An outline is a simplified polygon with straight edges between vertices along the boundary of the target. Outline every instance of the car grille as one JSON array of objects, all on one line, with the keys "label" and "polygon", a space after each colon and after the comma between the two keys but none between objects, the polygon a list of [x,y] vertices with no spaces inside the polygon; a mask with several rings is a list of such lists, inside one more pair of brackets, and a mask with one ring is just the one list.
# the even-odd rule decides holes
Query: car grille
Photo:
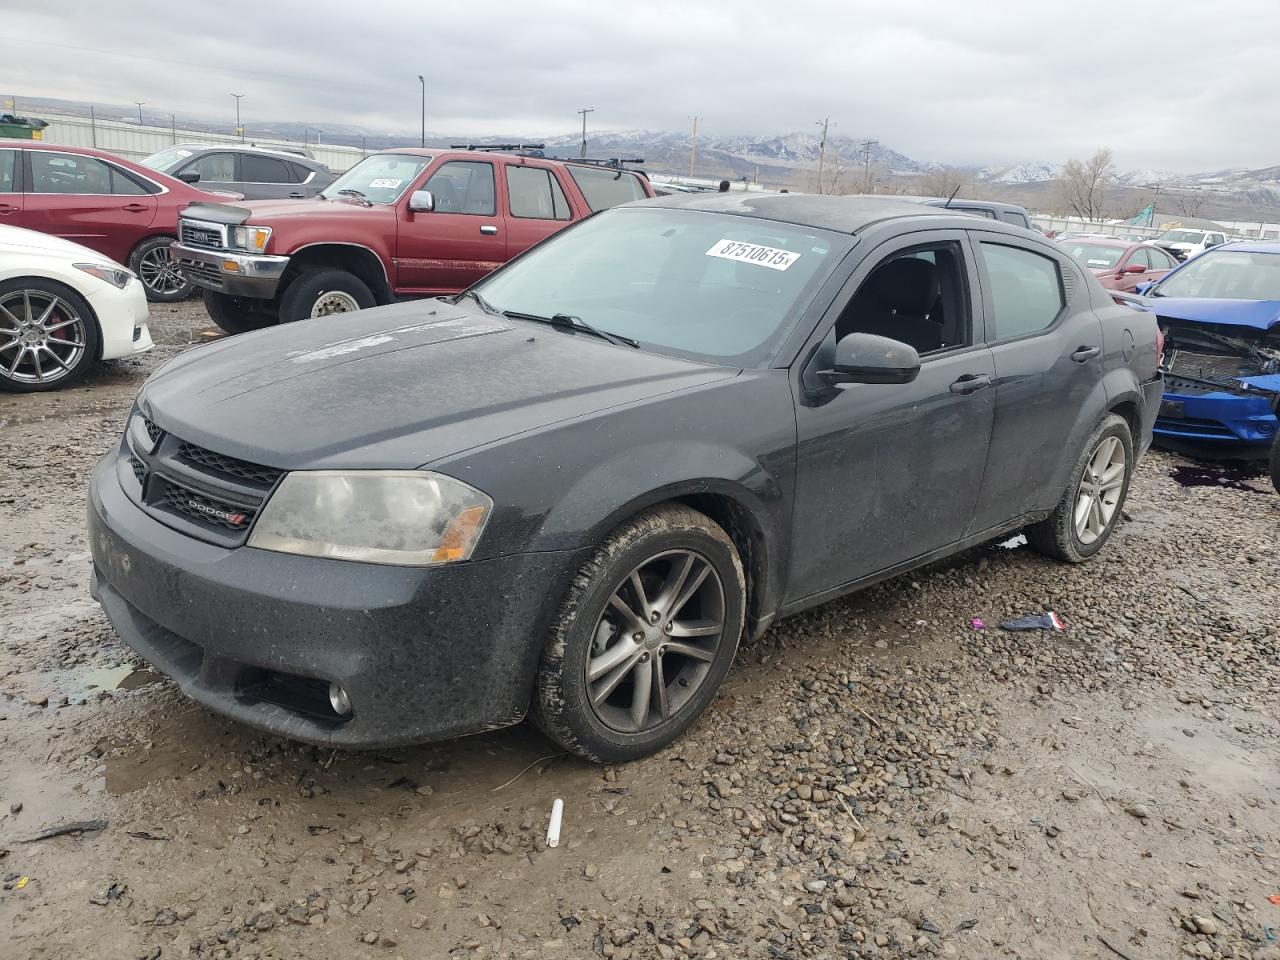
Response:
[{"label": "car grille", "polygon": [[128,466],[139,487],[129,493],[144,509],[159,521],[197,538],[227,546],[237,546],[243,543],[255,518],[284,471],[221,454],[170,434],[148,419],[143,418],[143,425],[154,446],[153,452],[134,449],[126,434]]},{"label": "car grille", "polygon": [[185,220],[179,220],[179,238],[182,243],[192,246],[210,249],[224,249],[226,245],[222,229],[219,225],[207,224]]},{"label": "car grille", "polygon": [[1201,353],[1183,349],[1175,349],[1169,352],[1171,357],[1168,369],[1171,374],[1210,380],[1229,380],[1242,376],[1248,376],[1261,372],[1248,359],[1234,355]]},{"label": "car grille", "polygon": [[270,487],[282,475],[283,471],[273,468],[261,466],[213,452],[184,441],[178,441],[177,454],[180,458],[218,473]]}]

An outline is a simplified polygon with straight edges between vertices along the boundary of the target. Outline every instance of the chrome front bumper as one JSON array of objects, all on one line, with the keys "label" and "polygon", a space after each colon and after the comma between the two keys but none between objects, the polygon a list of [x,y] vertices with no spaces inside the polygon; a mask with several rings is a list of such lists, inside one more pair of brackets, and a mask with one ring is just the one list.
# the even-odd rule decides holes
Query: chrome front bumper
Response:
[{"label": "chrome front bumper", "polygon": [[170,255],[184,273],[195,285],[232,296],[259,299],[270,299],[274,297],[281,278],[291,259],[286,256],[259,255],[204,248],[175,242],[169,246]]}]

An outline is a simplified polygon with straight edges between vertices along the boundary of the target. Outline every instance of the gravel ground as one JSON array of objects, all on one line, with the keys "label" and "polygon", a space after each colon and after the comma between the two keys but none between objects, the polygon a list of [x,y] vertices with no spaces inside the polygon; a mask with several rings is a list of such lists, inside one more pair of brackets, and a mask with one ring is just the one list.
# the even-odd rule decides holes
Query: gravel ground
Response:
[{"label": "gravel ground", "polygon": [[[646,761],[602,769],[563,756],[529,727],[380,755],[323,751],[257,734],[195,706],[129,654],[88,596],[83,487],[91,465],[119,436],[133,393],[158,362],[207,335],[198,303],[154,311],[158,350],[138,361],[105,365],[80,386],[58,394],[0,400],[0,958],[314,958],[769,957],[1280,958],[1280,834],[1280,502],[1261,477],[1206,471],[1165,453],[1148,454],[1135,477],[1124,526],[1096,561],[1078,568],[1051,563],[1018,546],[990,545],[779,624],[741,656],[709,714],[676,746]],[[1013,634],[969,625],[1052,608],[1067,622],[1065,634]],[[545,848],[547,814],[555,797],[566,803],[561,846]],[[81,832],[28,842],[51,826],[97,820]]]}]

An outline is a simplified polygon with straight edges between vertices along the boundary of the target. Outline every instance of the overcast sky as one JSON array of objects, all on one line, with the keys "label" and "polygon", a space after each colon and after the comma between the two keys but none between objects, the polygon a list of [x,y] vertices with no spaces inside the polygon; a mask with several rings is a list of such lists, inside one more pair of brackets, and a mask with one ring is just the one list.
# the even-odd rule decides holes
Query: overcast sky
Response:
[{"label": "overcast sky", "polygon": [[829,115],[841,135],[875,138],[912,158],[962,164],[1066,159],[1108,144],[1121,168],[1155,168],[1185,172],[1280,163],[1280,125],[1274,121],[1271,78],[1280,60],[1280,3],[1275,0],[1167,0],[1163,3],[893,0],[735,0],[644,3],[505,0],[438,4],[419,0],[366,0],[208,4],[164,0],[6,0],[0,51],[0,93],[125,103],[145,99],[148,110],[234,117],[233,92],[242,93],[246,127],[259,120],[357,124],[376,131],[414,133],[419,128],[419,72],[427,78],[427,129],[453,134],[556,133],[576,129],[578,107],[595,107],[590,124],[607,129],[683,130],[696,112],[708,134],[765,134],[814,129],[813,122]]}]

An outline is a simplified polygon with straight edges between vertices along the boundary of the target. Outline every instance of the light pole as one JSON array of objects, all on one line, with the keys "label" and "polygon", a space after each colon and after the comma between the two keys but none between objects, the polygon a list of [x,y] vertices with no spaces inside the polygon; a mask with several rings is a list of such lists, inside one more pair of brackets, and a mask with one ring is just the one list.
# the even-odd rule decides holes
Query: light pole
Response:
[{"label": "light pole", "polygon": [[230,95],[235,98],[236,106],[236,133],[241,137],[242,143],[244,140],[244,131],[241,124],[240,105],[240,100],[245,95],[241,94],[231,93]]},{"label": "light pole", "polygon": [[143,101],[133,101],[137,104],[138,110],[138,121],[140,126],[143,125],[143,118],[142,107],[145,102]]},{"label": "light pole", "polygon": [[595,108],[581,108],[576,112],[582,116],[582,132],[581,151],[580,156],[585,159],[587,155],[587,137],[586,133],[587,127],[587,114],[594,111]]},{"label": "light pole", "polygon": [[820,152],[818,160],[817,175],[817,193],[822,194],[822,179],[829,119],[824,117],[824,120],[816,123],[822,127],[822,137],[820,145]]},{"label": "light pole", "polygon": [[425,81],[423,75],[418,75],[421,87],[421,131],[420,146],[425,148]]},{"label": "light pole", "polygon": [[689,178],[692,179],[694,174],[696,155],[697,137],[697,131],[698,123],[701,118],[697,116],[692,116],[692,130],[691,149],[689,165]]}]

